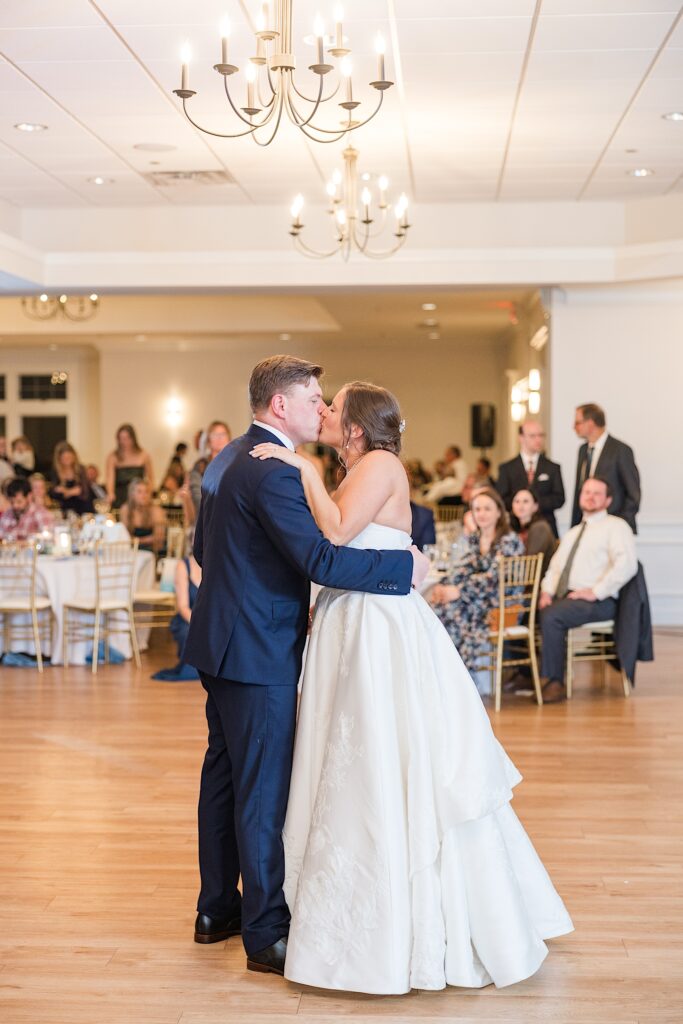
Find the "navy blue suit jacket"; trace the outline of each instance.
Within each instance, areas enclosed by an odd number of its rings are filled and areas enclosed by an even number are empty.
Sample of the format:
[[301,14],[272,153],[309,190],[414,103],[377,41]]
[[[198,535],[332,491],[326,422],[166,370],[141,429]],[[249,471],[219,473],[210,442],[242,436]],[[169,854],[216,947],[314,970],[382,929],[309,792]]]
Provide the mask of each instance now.
[[433,511],[427,507],[418,505],[411,501],[410,505],[412,516],[412,528],[411,528],[413,544],[421,551],[426,544],[436,544],[435,524]]
[[306,635],[311,580],[325,586],[384,594],[406,594],[410,592],[413,564],[409,551],[374,551],[335,547],[322,536],[307,505],[299,471],[275,459],[259,461],[248,455],[255,443],[278,440],[271,432],[252,424],[247,433],[234,440],[209,465],[202,480],[202,496],[195,536],[194,556],[202,568],[202,580],[191,618],[183,659],[206,673],[239,682],[269,685],[297,685]]

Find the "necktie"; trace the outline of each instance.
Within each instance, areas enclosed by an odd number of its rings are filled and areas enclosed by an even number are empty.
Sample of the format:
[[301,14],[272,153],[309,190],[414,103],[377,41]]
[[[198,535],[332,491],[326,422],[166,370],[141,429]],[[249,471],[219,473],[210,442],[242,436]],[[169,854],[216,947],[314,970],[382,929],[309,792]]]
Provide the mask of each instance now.
[[565,598],[569,592],[569,579],[574,559],[579,545],[587,525],[587,521],[584,520],[573,544],[559,578],[555,596],[558,601]]
[[533,463],[532,461],[529,461],[527,465],[527,475],[528,483],[532,484],[534,479],[535,473]]

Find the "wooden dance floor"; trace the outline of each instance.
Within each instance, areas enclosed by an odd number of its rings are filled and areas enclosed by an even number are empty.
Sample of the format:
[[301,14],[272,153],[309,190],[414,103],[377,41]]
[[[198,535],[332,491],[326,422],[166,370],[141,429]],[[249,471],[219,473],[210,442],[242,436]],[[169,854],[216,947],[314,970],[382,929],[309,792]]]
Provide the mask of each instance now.
[[538,975],[512,988],[413,993],[402,997],[369,997],[303,989],[272,976],[247,973],[239,938],[205,948],[191,941],[197,887],[195,814],[199,772],[205,736],[201,685],[151,682],[150,672],[173,659],[169,648],[156,647],[138,672],[130,665],[105,667],[94,680],[87,668],[47,668],[42,679],[31,669],[0,669],[0,1020],[5,1024],[226,1024],[230,1022],[325,1024],[352,1017],[354,1024],[439,1021],[589,1024],[679,1024],[683,1019],[683,825],[683,632],[670,630],[656,636],[657,663],[640,667],[635,695],[627,701],[612,671],[608,692],[581,667],[572,704],[539,709],[526,698],[508,698],[495,723],[496,732],[525,776],[513,803],[574,917],[575,934],[550,943],[551,953]]

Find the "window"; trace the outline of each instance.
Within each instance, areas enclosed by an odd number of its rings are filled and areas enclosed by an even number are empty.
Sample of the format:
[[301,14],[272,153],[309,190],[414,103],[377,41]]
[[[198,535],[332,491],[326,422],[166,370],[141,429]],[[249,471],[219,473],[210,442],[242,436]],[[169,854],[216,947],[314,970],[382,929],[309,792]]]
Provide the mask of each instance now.
[[19,398],[25,400],[67,400],[67,375],[63,373],[54,373],[50,375],[19,375]]
[[6,380],[5,375],[0,375],[0,400],[5,400],[6,396]]

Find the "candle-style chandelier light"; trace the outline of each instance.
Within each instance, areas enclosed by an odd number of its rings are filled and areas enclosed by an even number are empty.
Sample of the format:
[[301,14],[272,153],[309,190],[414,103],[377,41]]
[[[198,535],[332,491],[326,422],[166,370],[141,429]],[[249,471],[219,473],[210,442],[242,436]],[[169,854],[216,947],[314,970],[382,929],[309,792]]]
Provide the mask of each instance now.
[[[325,259],[340,253],[344,260],[348,260],[353,250],[371,258],[382,259],[393,255],[404,244],[410,226],[407,217],[408,200],[403,192],[393,206],[395,219],[394,236],[395,240],[388,248],[376,249],[372,244],[375,239],[388,235],[387,229],[391,207],[387,200],[388,181],[383,175],[377,180],[378,198],[376,214],[373,205],[373,196],[368,184],[363,184],[360,196],[360,208],[358,203],[359,181],[357,167],[358,151],[349,145],[344,151],[344,172],[335,171],[325,189],[330,203],[328,211],[332,219],[335,241],[334,247],[327,251],[316,250],[303,241],[301,235],[304,228],[301,217],[304,200],[302,195],[297,195],[291,207],[292,222],[290,232],[297,250],[310,258]],[[362,180],[369,181],[370,175],[364,175]]]
[[[381,109],[384,92],[394,84],[385,77],[385,41],[378,34],[375,47],[378,61],[377,79],[369,85],[380,94],[375,110],[364,119],[354,120],[354,113],[360,104],[353,94],[351,53],[343,33],[343,11],[339,6],[334,11],[335,35],[326,36],[324,23],[318,15],[313,28],[317,58],[308,68],[318,78],[311,97],[301,90],[295,79],[297,60],[292,51],[293,0],[275,0],[274,4],[263,3],[256,19],[256,53],[249,58],[245,69],[246,85],[246,103],[242,107],[229,86],[229,79],[241,69],[229,61],[229,22],[221,23],[221,61],[213,66],[222,79],[227,100],[234,114],[245,127],[233,133],[213,131],[197,123],[188,112],[187,103],[197,92],[189,87],[189,45],[184,46],[181,52],[181,87],[172,91],[182,100],[185,115],[196,128],[214,137],[233,138],[249,135],[261,146],[269,146],[277,133],[284,113],[311,140],[323,143],[337,142],[348,132],[368,123]],[[337,105],[341,108],[342,120],[336,127],[325,127],[313,122],[322,105],[333,100],[342,88],[342,78],[346,81]],[[335,66],[326,62],[325,51],[339,63],[340,76],[331,91],[324,95],[325,79]]]
[[98,295],[94,293],[88,296],[71,296],[64,294],[57,296],[49,296],[44,293],[39,296],[23,297],[21,301],[24,314],[34,320],[46,321],[61,315],[72,321],[85,321],[91,319],[97,311],[99,304]]

